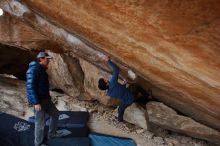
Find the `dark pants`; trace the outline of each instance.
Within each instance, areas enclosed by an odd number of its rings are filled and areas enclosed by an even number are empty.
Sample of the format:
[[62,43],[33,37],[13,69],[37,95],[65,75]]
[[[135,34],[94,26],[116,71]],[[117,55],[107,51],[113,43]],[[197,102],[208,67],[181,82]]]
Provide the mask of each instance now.
[[47,113],[50,117],[50,121],[48,134],[48,138],[52,137],[56,132],[58,119],[59,115],[57,108],[55,106],[52,101],[48,99],[49,100],[44,100],[40,103],[41,105],[41,111],[38,111],[34,110],[35,116],[35,146],[36,146],[40,145],[43,141],[44,136],[45,118],[45,114]]
[[133,103],[128,104],[122,103],[121,103],[118,109],[118,120],[119,122],[123,122],[123,117],[125,109]]
[[[139,104],[143,104],[146,105],[146,103],[147,103],[149,99],[147,98],[151,95],[146,91],[142,88],[142,87],[135,84],[133,86],[132,84],[129,88],[129,89],[133,94],[135,99],[134,100],[135,102]],[[139,95],[140,93],[140,97]]]
[[[129,89],[132,93],[134,96],[134,102],[136,102],[140,104],[146,104],[148,101],[149,94],[141,87],[136,85],[131,85],[129,88]],[[123,117],[125,109],[133,103],[126,104],[122,102],[121,103],[119,106],[118,111],[118,120],[119,122],[123,122]],[[141,94],[141,97],[138,97],[139,94]]]

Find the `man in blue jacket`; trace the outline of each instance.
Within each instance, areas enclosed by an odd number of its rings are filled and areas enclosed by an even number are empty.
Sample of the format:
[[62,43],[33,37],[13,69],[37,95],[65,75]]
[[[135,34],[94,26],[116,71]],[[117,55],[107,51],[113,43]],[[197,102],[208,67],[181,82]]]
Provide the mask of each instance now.
[[58,111],[57,109],[51,100],[51,98],[49,92],[49,86],[48,75],[46,71],[48,68],[49,63],[52,58],[52,57],[47,54],[49,53],[44,52],[40,52],[37,56],[37,61],[34,61],[29,64],[29,68],[27,71],[26,75],[27,81],[26,85],[27,89],[27,93],[28,101],[31,106],[32,104],[34,108],[35,118],[35,146],[40,146],[43,142],[44,137],[45,117],[46,112],[50,117],[50,122],[48,136],[49,139],[55,136],[56,134],[57,125],[58,117]]
[[100,90],[108,90],[107,93],[108,96],[119,99],[121,101],[120,105],[118,109],[118,120],[119,122],[123,122],[123,117],[125,109],[129,106],[135,101],[136,101],[135,99],[138,94],[141,93],[144,97],[146,99],[150,96],[146,91],[139,87],[135,90],[133,90],[133,91],[128,88],[125,87],[127,86],[119,83],[118,84],[119,69],[116,64],[113,63],[109,58],[110,57],[107,57],[102,59],[107,62],[111,67],[113,69],[113,73],[111,78],[110,81],[106,80],[107,79],[101,78],[99,79],[98,86]]

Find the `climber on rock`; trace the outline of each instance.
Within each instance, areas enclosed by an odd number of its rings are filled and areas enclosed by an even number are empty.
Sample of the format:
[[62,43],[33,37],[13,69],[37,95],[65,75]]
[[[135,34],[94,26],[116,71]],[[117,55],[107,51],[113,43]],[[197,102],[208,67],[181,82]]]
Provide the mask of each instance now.
[[137,98],[139,100],[136,100],[136,98],[140,92],[146,102],[151,96],[151,90],[149,93],[139,86],[135,86],[135,88],[127,88],[125,84],[122,84],[118,82],[119,70],[118,66],[111,61],[109,57],[104,56],[103,55],[101,59],[109,64],[113,70],[113,73],[111,78],[110,81],[103,78],[100,78],[98,82],[98,88],[101,90],[107,90],[107,95],[113,98],[115,98],[119,99],[121,103],[120,104],[118,110],[118,120],[119,122],[123,122],[123,117],[125,109],[132,104],[132,103],[137,101],[138,102],[143,100],[142,98]]

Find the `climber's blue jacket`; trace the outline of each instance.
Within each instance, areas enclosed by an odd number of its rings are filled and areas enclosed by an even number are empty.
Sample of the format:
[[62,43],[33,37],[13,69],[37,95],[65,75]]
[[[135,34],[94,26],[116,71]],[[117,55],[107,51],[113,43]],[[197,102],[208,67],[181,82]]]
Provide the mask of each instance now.
[[126,85],[123,85],[119,83],[118,84],[119,69],[116,64],[114,64],[110,59],[108,62],[110,66],[111,66],[113,70],[113,74],[111,79],[109,83],[109,87],[108,90],[107,95],[114,98],[118,98],[123,104],[131,104],[134,100],[134,95],[130,92],[128,88],[126,88]]

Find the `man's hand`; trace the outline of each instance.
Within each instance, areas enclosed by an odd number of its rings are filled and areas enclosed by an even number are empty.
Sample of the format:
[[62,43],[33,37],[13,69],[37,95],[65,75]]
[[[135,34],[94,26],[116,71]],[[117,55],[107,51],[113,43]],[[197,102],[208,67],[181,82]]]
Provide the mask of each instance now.
[[41,111],[41,105],[40,104],[36,104],[35,106],[34,104],[34,109],[37,111]]

